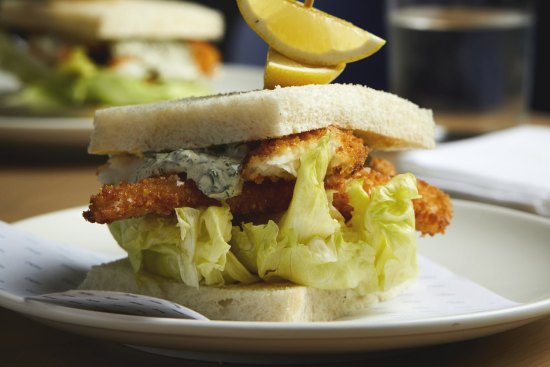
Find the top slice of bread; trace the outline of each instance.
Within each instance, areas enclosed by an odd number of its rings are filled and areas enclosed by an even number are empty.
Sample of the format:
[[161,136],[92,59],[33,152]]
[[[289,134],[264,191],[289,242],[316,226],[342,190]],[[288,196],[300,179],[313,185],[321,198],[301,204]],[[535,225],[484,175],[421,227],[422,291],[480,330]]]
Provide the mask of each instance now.
[[24,0],[4,0],[0,5],[0,23],[5,26],[56,33],[78,39],[91,40],[107,40],[136,39],[154,40],[165,39],[214,40],[222,37],[224,30],[224,23],[223,16],[217,11],[198,4],[163,0],[64,0],[46,1]]
[[372,150],[393,150],[413,148],[434,148],[434,123],[431,110],[423,109],[408,101],[392,94],[357,85],[328,84],[280,88],[185,99],[133,106],[113,107],[96,111],[89,150],[93,154],[140,153],[150,151],[169,151],[184,148],[201,148],[209,146],[274,138],[321,128],[332,125],[345,129],[352,129]]

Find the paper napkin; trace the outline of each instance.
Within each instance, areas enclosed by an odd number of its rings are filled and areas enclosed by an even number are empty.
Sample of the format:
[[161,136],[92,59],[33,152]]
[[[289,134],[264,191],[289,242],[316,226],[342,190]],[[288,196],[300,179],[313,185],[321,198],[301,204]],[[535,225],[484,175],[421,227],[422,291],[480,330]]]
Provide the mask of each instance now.
[[[0,306],[5,299],[33,301],[38,300],[79,308],[99,310],[126,314],[200,319],[203,317],[170,302],[140,296],[121,293],[115,295],[94,291],[75,291],[88,271],[93,265],[114,260],[116,257],[81,248],[77,245],[69,246],[49,241],[21,230],[0,220]],[[383,324],[393,321],[416,320],[447,316],[454,316],[513,307],[519,305],[459,274],[454,273],[429,259],[418,256],[420,276],[408,290],[400,296],[355,315],[355,319],[361,316],[368,317],[372,325]]]
[[524,208],[542,215],[550,216],[550,126],[522,125],[517,127],[464,140],[440,144],[435,150],[407,152],[398,158],[398,165],[401,171],[411,171],[419,177],[455,195]]

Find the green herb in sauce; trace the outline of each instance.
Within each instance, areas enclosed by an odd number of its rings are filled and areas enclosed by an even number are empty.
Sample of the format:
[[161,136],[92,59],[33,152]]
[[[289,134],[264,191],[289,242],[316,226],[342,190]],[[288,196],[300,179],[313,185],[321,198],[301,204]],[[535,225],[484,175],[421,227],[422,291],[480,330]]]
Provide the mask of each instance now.
[[119,178],[131,182],[137,182],[145,178],[175,173],[185,173],[188,179],[193,180],[205,195],[218,200],[223,200],[240,194],[242,189],[242,180],[240,174],[242,163],[248,151],[246,145],[228,145],[216,150],[196,150],[182,149],[166,153],[145,153],[142,160],[128,176]]
[[240,176],[241,161],[227,156],[216,156],[206,153],[201,153],[190,150],[179,150],[168,153],[164,153],[146,154],[142,167],[139,167],[132,178],[132,181],[138,181],[146,177],[163,175],[169,173],[176,173],[185,172],[188,178],[194,181],[198,187],[205,195],[220,200],[228,198],[239,194],[242,187]]

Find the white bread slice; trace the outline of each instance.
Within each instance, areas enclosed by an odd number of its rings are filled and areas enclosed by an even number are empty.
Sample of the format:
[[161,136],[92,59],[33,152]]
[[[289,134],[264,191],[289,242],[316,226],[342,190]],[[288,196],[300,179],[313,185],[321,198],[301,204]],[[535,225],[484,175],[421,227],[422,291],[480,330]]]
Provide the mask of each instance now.
[[165,299],[190,308],[213,320],[298,322],[315,321],[331,321],[354,313],[395,296],[405,289],[409,282],[388,291],[361,295],[353,290],[323,290],[285,283],[276,284],[260,283],[248,285],[230,285],[222,287],[205,287],[195,288],[160,277],[149,275],[150,280],[146,282],[137,281],[134,273],[127,259],[117,261],[92,267],[79,289],[91,290],[120,291]]
[[431,110],[423,109],[410,102],[395,95],[358,85],[329,84],[289,87],[169,101],[133,106],[114,107],[96,111],[92,136],[88,151],[93,154],[114,154],[124,152],[134,153],[173,150],[183,148],[199,148],[230,143],[267,139],[316,129],[332,125],[342,128],[354,130],[356,135],[363,138],[370,149],[391,150],[411,148],[433,148],[435,126]]
[[198,4],[161,0],[63,0],[47,1],[25,0],[5,0],[1,2],[0,15],[0,21],[4,26],[53,32],[80,39],[103,40],[116,40],[133,38],[153,40],[168,39],[210,40],[219,39],[224,33],[224,23],[223,16],[217,11]]

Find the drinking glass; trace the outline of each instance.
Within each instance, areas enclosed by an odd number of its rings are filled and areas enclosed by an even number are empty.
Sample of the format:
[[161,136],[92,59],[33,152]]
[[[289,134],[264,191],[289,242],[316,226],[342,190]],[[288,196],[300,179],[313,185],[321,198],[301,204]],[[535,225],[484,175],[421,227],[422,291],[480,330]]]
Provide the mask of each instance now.
[[530,85],[533,18],[531,1],[523,0],[387,0],[387,11],[389,30],[388,42],[390,63],[389,76],[391,91],[433,111],[436,122],[448,136],[457,135],[474,135],[513,126],[523,122],[526,116]]

